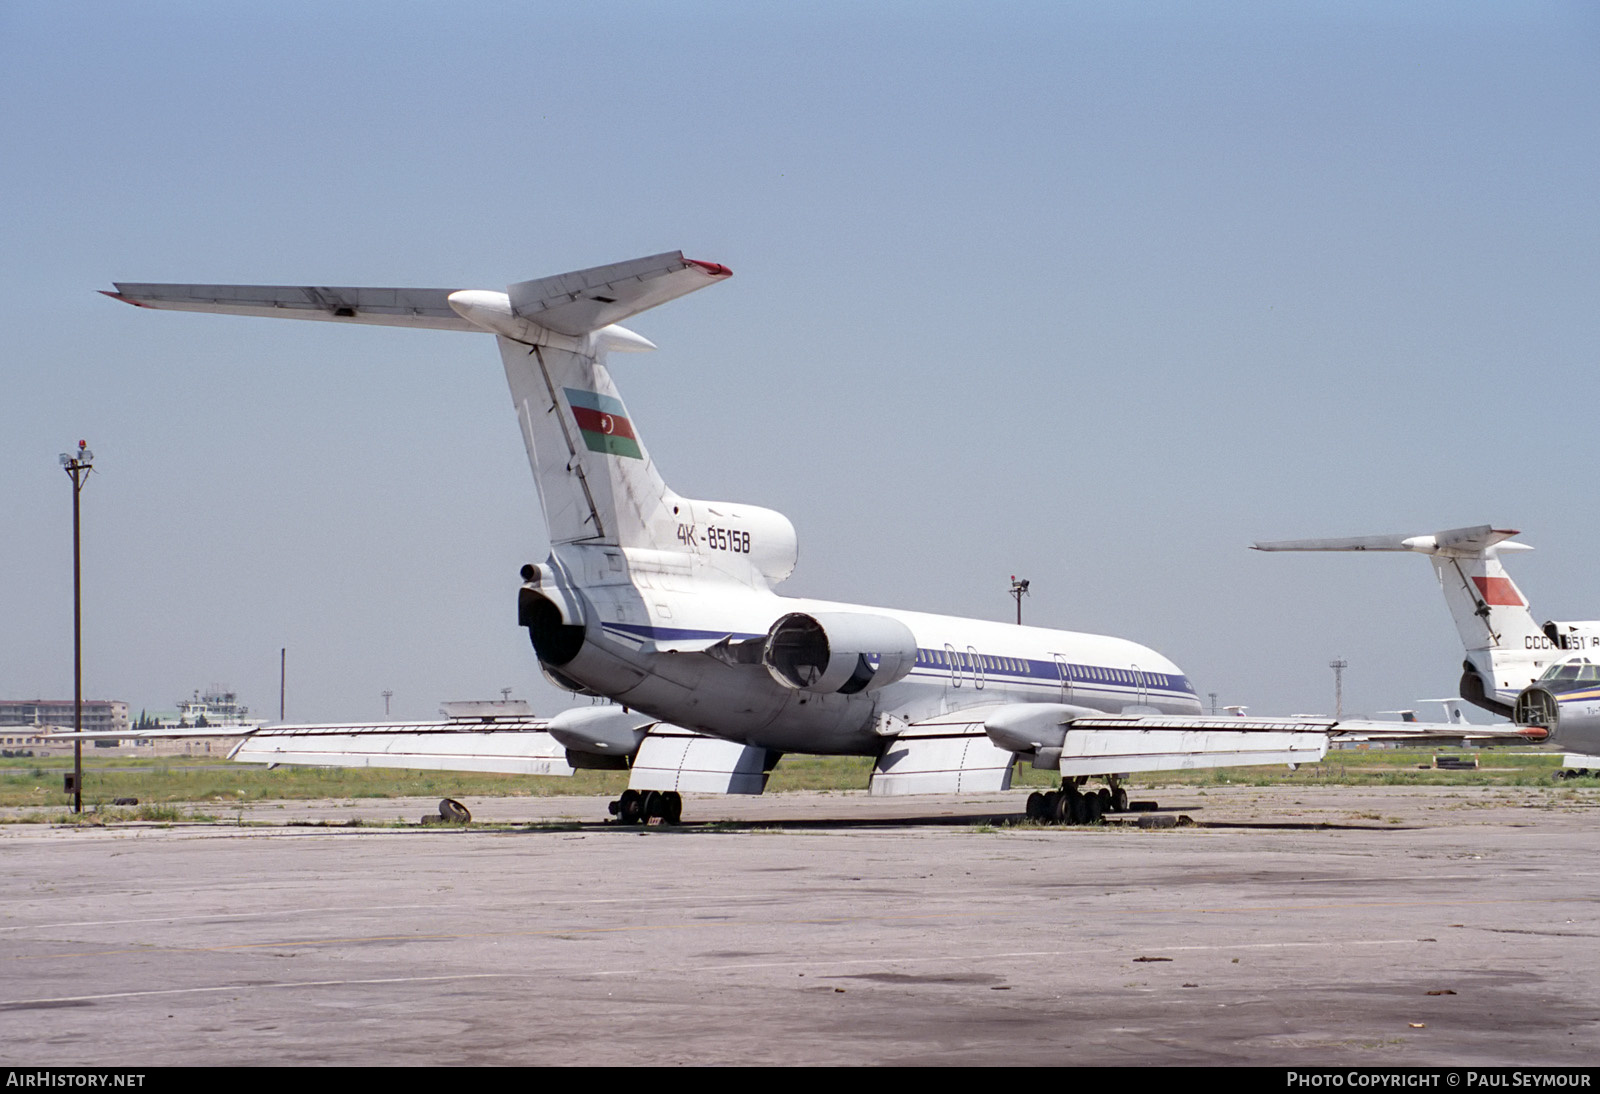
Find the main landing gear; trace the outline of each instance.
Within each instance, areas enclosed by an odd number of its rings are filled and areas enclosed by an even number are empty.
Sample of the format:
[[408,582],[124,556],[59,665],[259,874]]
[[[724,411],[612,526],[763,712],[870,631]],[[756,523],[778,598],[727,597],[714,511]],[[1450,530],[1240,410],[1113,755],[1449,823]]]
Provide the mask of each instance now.
[[1129,811],[1129,798],[1126,790],[1115,777],[1107,779],[1109,786],[1093,790],[1083,790],[1084,776],[1065,780],[1060,790],[1045,792],[1034,792],[1028,798],[1026,810],[1029,819],[1059,824],[1097,824],[1105,815]]
[[639,791],[631,788],[624,791],[619,799],[608,804],[609,812],[623,824],[644,824],[657,823],[675,825],[680,822],[682,810],[682,798],[678,792]]

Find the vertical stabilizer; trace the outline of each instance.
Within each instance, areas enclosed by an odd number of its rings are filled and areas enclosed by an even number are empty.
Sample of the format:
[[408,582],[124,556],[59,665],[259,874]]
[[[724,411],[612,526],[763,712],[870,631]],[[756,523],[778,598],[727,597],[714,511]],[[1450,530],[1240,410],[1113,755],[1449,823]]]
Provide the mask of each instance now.
[[598,355],[547,346],[528,345],[503,336],[497,340],[553,545],[583,543],[648,548],[672,526],[670,492],[657,472],[608,371]]
[[449,307],[474,325],[497,334],[501,355],[553,545],[582,544],[640,548],[675,547],[674,497],[657,472],[605,364],[606,350],[653,350],[651,343],[616,325],[620,320],[731,276],[727,267],[686,259],[677,251],[514,284],[504,293],[463,291],[448,296]]

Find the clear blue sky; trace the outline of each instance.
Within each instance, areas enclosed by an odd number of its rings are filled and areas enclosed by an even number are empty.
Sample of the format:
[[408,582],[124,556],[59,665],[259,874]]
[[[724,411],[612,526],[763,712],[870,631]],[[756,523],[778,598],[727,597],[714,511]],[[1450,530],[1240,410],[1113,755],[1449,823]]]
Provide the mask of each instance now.
[[1512,568],[1540,619],[1600,617],[1592,555],[1600,515],[1591,498],[1600,319],[1600,10],[1584,3],[1020,4],[72,4],[10,0],[0,8],[0,368],[0,695],[71,695],[70,491],[56,455],[86,437],[99,458],[85,500],[86,691],[155,709],[215,680],[275,716],[279,647],[288,647],[291,719],[373,718],[392,688],[396,715],[429,717],[444,699],[514,695],[557,706],[513,617],[518,567],[548,550],[493,340],[484,337],[140,312],[94,294],[115,280],[481,287],[672,249],[732,266],[732,281],[632,321],[662,352],[616,362],[630,410],[668,481],[686,495],[757,502],[788,513],[802,536],[793,593],[1005,619],[1009,574],[1030,577],[1029,622],[1127,636],[1166,652],[1206,690],[1268,714],[1331,708],[1330,658],[1347,657],[1346,708],[1375,711],[1454,692],[1461,651],[1425,560],[1405,557],[1263,556],[1244,550],[1256,538],[1433,530],[1483,521],[1520,528],[1537,548]]

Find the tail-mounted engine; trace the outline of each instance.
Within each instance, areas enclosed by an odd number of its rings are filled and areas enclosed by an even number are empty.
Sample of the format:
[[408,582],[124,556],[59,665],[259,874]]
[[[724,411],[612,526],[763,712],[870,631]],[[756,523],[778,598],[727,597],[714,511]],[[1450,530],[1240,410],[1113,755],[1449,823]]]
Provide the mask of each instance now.
[[[552,567],[527,564],[522,569],[523,584],[518,593],[518,625],[528,629],[533,647],[548,676],[555,667],[566,664],[576,657],[583,644],[585,631],[582,603],[562,581]],[[556,673],[552,678],[560,683]]]
[[1551,620],[1544,623],[1541,629],[1553,648],[1568,651],[1584,651],[1593,649],[1600,645],[1600,621],[1582,621],[1572,622]]
[[1512,710],[1511,706],[1491,696],[1479,671],[1470,661],[1464,661],[1463,672],[1459,682],[1459,695],[1465,700],[1502,718],[1510,717]]
[[762,662],[776,681],[787,688],[817,693],[851,694],[879,689],[906,677],[915,665],[917,654],[916,638],[906,625],[889,617],[860,613],[791,613],[780,618],[770,629],[762,651]]

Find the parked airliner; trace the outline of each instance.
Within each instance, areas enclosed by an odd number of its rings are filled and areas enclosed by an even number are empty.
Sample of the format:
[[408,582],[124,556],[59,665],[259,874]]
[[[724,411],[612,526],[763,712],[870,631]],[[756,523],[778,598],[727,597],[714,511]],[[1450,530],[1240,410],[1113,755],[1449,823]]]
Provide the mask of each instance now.
[[[797,563],[797,532],[785,516],[757,505],[686,498],[667,487],[607,366],[609,354],[652,350],[650,341],[616,324],[639,312],[731,277],[728,268],[674,252],[510,285],[507,291],[117,283],[113,298],[149,308],[494,333],[553,547],[547,559],[523,566],[517,613],[546,676],[565,689],[619,704],[571,709],[544,722],[469,731],[459,722],[420,727],[278,727],[253,734],[236,758],[287,763],[391,763],[397,766],[465,766],[559,774],[580,766],[627,766],[631,789],[613,808],[625,820],[677,819],[683,790],[758,794],[783,752],[874,756],[873,794],[1007,789],[1018,755],[1062,775],[1062,789],[1030,798],[1030,815],[1083,822],[1128,804],[1123,779],[1133,771],[1315,761],[1337,736],[1420,735],[1416,724],[1204,717],[1194,685],[1168,657],[1127,639],[783,596],[775,590]],[[1104,789],[1083,792],[1089,777],[1104,778]]]
[[1482,525],[1411,536],[1392,535],[1258,542],[1253,549],[1264,551],[1413,552],[1429,556],[1467,653],[1459,686],[1461,698],[1527,728],[1548,730],[1550,740],[1571,750],[1564,761],[1568,769],[1600,769],[1600,621],[1549,621],[1537,625],[1527,601],[1505,569],[1501,555],[1532,549],[1529,545],[1512,541],[1518,531]]

